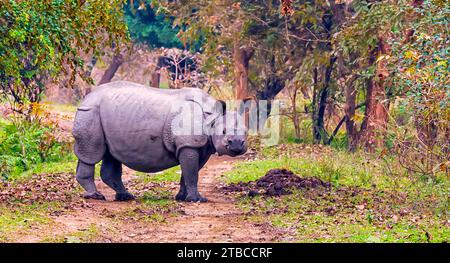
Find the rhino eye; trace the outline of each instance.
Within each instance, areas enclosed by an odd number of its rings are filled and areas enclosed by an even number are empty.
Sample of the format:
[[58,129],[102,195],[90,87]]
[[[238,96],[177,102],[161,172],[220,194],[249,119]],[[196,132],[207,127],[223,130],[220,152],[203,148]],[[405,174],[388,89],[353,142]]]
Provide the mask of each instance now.
[[222,134],[225,135],[226,133],[226,129],[223,129]]

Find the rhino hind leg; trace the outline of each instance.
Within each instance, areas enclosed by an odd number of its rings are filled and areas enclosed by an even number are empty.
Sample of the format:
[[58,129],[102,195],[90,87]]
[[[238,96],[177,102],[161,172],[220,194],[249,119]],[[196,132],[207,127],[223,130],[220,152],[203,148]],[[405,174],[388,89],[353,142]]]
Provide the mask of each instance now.
[[98,192],[94,181],[95,167],[95,165],[83,163],[82,161],[78,161],[77,169],[76,174],[76,179],[81,186],[83,187],[86,192],[84,193],[83,197],[87,199],[106,200],[105,196]]
[[99,162],[105,154],[106,146],[98,108],[96,107],[88,108],[90,107],[79,107],[75,118],[72,132],[75,139],[74,151],[78,159],[87,164],[95,164]]
[[107,151],[104,155],[100,172],[102,181],[110,187],[116,192],[115,199],[117,201],[122,201],[133,200],[136,198],[132,194],[128,192],[124,185],[122,181],[122,164],[117,160]]

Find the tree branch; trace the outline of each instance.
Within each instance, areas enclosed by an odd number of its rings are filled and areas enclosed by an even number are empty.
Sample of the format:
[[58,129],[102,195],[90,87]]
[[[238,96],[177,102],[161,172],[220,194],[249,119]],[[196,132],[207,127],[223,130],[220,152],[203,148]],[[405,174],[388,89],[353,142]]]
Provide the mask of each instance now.
[[[337,134],[344,122],[346,121],[347,117],[348,116],[344,116],[339,122],[335,129],[334,130],[332,134],[326,143],[326,145],[330,145],[332,141]],[[365,103],[361,103],[354,108],[357,109],[365,105]]]

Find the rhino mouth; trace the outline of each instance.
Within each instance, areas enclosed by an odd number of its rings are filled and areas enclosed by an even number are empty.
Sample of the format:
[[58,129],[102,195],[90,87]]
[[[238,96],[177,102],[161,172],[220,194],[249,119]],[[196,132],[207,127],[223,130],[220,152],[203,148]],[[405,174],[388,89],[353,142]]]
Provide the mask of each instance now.
[[244,153],[245,153],[246,150],[244,149],[239,149],[241,148],[235,149],[237,148],[232,148],[228,145],[225,145],[225,149],[226,149],[228,153],[227,154],[233,157],[236,156],[240,155]]
[[233,150],[229,149],[229,153],[230,152],[232,156],[236,156],[240,155],[244,153],[244,150]]

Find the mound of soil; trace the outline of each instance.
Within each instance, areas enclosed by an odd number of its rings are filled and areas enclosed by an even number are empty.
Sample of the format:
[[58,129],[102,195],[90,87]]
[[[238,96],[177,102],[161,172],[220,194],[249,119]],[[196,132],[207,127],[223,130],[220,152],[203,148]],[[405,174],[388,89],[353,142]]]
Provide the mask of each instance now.
[[330,183],[322,181],[322,180],[316,177],[301,177],[286,169],[271,169],[260,179],[246,183],[241,182],[236,184],[232,184],[221,188],[226,192],[248,192],[248,196],[255,196],[262,193],[262,194],[270,196],[277,196],[291,194],[291,189],[329,188],[331,186]]

